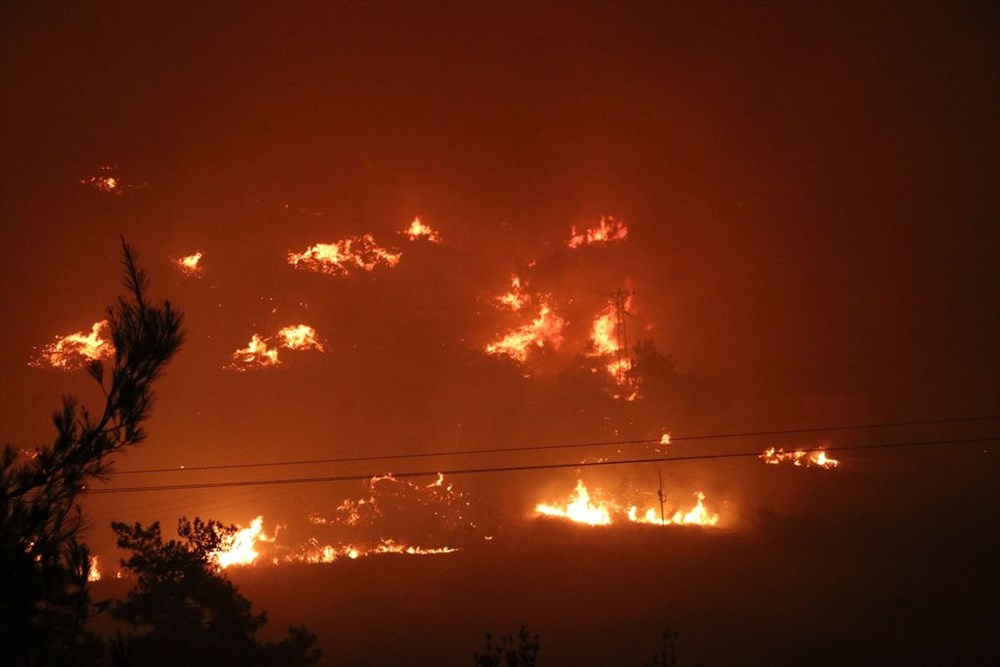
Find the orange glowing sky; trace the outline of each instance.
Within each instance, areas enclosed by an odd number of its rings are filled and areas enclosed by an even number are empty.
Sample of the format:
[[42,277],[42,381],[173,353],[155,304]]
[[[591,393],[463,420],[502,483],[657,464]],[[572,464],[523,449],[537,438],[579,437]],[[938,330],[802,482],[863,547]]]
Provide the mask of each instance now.
[[[135,245],[156,297],[168,297],[185,315],[186,343],[160,383],[146,442],[120,459],[112,486],[343,476],[349,481],[87,497],[94,526],[200,515],[257,530],[260,557],[289,563],[420,548],[492,563],[487,547],[526,534],[601,536],[601,530],[538,516],[536,510],[594,512],[606,529],[717,543],[773,519],[916,516],[937,503],[976,504],[995,479],[995,447],[971,447],[943,463],[930,455],[838,451],[838,447],[983,434],[985,426],[698,440],[689,436],[993,415],[1000,413],[1000,81],[996,7],[985,4],[646,3],[154,4],[6,3],[1,12],[0,437],[28,451],[52,437],[50,415],[67,393],[96,410],[103,400],[82,366],[114,354],[102,322],[120,287],[119,237]],[[92,539],[106,580],[118,557],[109,531],[97,528]],[[447,476],[435,487],[438,471],[553,464],[566,468]],[[606,465],[622,459],[711,455],[721,458],[629,466]],[[485,454],[495,448],[576,443],[588,447]],[[421,478],[381,477],[388,471],[429,473]],[[844,556],[867,564],[862,546]],[[257,463],[289,465],[199,469]]]

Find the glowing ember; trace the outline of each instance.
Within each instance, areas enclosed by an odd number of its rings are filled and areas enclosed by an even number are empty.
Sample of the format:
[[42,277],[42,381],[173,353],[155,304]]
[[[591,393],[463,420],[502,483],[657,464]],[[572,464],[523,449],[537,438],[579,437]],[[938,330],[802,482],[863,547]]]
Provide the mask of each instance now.
[[335,508],[335,513],[331,517],[311,516],[311,521],[318,525],[343,526],[378,529],[371,534],[383,535],[388,528],[385,524],[400,517],[406,517],[406,526],[393,526],[394,531],[408,528],[415,529],[421,524],[433,525],[439,530],[449,531],[475,527],[463,517],[471,502],[460,492],[456,491],[451,483],[445,483],[444,476],[439,474],[435,481],[424,485],[386,475],[375,476],[367,482],[366,496],[359,499],[346,499]]
[[175,265],[185,276],[194,277],[200,277],[203,272],[203,267],[199,264],[204,254],[199,251],[194,254],[178,258],[170,258]]
[[91,361],[98,361],[109,358],[114,355],[114,348],[109,338],[109,323],[105,321],[94,322],[89,333],[82,331],[59,338],[44,347],[41,351],[39,357],[28,364],[34,366],[40,366],[47,364],[55,368],[67,370],[74,370],[82,367]]
[[500,356],[504,355],[522,363],[526,361],[529,349],[533,346],[541,348],[548,344],[557,349],[563,341],[562,331],[566,323],[564,319],[553,313],[548,304],[543,301],[540,306],[538,317],[531,322],[512,331],[486,346],[485,350],[488,354]]
[[511,275],[511,291],[501,296],[495,297],[495,301],[502,307],[516,312],[529,303],[530,297],[524,293],[520,279],[517,275]]
[[668,433],[664,433],[661,438],[660,443],[662,445],[669,445],[671,442],[671,435]]
[[318,341],[316,331],[310,326],[303,324],[285,327],[279,330],[277,337],[282,340],[281,345],[289,349],[296,350],[304,350],[313,349],[323,352],[325,347]]
[[114,168],[112,165],[103,165],[99,168],[100,174],[79,180],[81,184],[86,185],[102,193],[118,196],[122,195],[124,191],[118,178],[112,175]]
[[419,217],[415,217],[409,227],[404,233],[408,236],[411,241],[422,238],[434,243],[440,243],[441,239],[439,233],[423,223]]
[[586,245],[604,244],[625,239],[628,233],[628,229],[623,223],[612,216],[602,216],[598,227],[586,230],[582,233],[578,233],[576,227],[572,226],[570,232],[570,237],[567,246],[574,249]]
[[607,505],[592,503],[589,493],[582,480],[578,480],[574,493],[570,497],[568,503],[563,507],[555,505],[540,503],[535,507],[535,512],[542,515],[563,518],[579,523],[590,525],[608,525],[612,523],[610,509]]
[[102,577],[102,574],[99,567],[99,557],[95,555],[89,558],[89,566],[87,578],[88,582],[93,582],[100,581]]
[[250,527],[239,530],[217,551],[210,555],[220,568],[224,569],[233,565],[249,565],[254,563],[260,555],[256,548],[257,542],[274,542],[276,537],[268,537],[263,531],[263,515],[259,515],[251,521]]
[[397,265],[402,254],[398,252],[394,253],[377,245],[370,233],[360,237],[350,237],[331,244],[317,244],[308,248],[302,253],[288,253],[288,262],[295,267],[326,274],[342,276],[350,275],[352,271],[359,270],[370,272],[380,265],[392,267]]
[[791,452],[786,452],[782,449],[771,447],[766,450],[758,457],[766,463],[774,465],[789,462],[796,466],[805,467],[818,467],[831,470],[839,465],[839,460],[829,458],[823,450],[816,450],[808,452],[803,450],[798,450]]
[[352,560],[367,556],[387,554],[422,555],[436,555],[457,552],[459,548],[447,547],[437,547],[427,548],[399,543],[391,539],[384,539],[374,544],[368,545],[345,544],[339,545],[321,545],[314,539],[309,541],[308,546],[299,553],[285,557],[283,562],[322,563],[331,563],[343,558],[347,558]]

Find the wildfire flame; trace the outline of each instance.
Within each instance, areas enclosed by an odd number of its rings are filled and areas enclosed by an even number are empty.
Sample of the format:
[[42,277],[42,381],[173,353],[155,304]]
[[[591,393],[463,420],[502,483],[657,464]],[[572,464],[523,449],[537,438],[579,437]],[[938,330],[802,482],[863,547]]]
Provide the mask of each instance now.
[[514,311],[518,311],[530,302],[530,297],[523,291],[521,281],[517,275],[511,275],[511,289],[509,293],[493,298],[500,307]]
[[[589,342],[584,354],[591,357],[605,357],[616,356],[617,358],[605,364],[605,369],[614,381],[616,387],[624,389],[627,393],[612,393],[614,397],[632,401],[639,397],[639,389],[642,379],[636,374],[632,359],[627,356],[621,356],[623,349],[618,330],[618,304],[610,303],[596,316],[592,324]],[[623,303],[623,309],[627,314],[632,302],[632,295],[627,295]]]
[[439,233],[423,223],[419,217],[415,217],[408,228],[404,232],[409,238],[412,241],[422,238],[434,243],[441,243],[441,238]]
[[322,563],[331,563],[343,558],[356,559],[367,556],[387,554],[424,555],[446,554],[456,552],[459,548],[447,547],[428,548],[398,543],[391,539],[384,539],[373,545],[362,545],[348,544],[335,546],[331,545],[321,545],[315,540],[310,540],[307,548],[296,554],[285,556],[283,562]]
[[439,474],[435,481],[423,486],[387,474],[374,476],[367,483],[366,496],[356,500],[348,498],[335,508],[333,516],[328,518],[314,514],[309,518],[316,525],[337,525],[355,527],[374,527],[391,515],[406,513],[415,524],[417,519],[431,520],[440,528],[449,530],[465,526],[474,526],[465,520],[463,513],[471,504],[463,494],[455,490],[451,483],[445,483],[443,474]]
[[[358,499],[345,499],[329,518],[315,514],[309,516],[311,525],[342,532],[347,527],[351,533],[349,539],[328,540],[311,537],[299,546],[291,549],[277,545],[277,534],[269,538],[263,531],[263,517],[258,515],[248,527],[238,532],[211,557],[219,568],[242,565],[293,563],[330,563],[340,559],[352,559],[381,554],[429,555],[452,553],[460,549],[450,546],[425,546],[418,543],[428,536],[428,522],[435,533],[441,531],[454,533],[455,529],[476,527],[464,519],[463,513],[470,503],[440,473],[435,480],[426,484],[420,484],[386,475],[375,476],[368,480],[366,497]],[[405,538],[399,535],[388,538],[384,536],[386,530],[393,530],[388,519],[395,523],[395,530],[413,534]]]
[[88,573],[87,578],[88,582],[92,582],[101,581],[102,575],[99,565],[99,557],[95,555],[89,557]]
[[536,505],[535,512],[542,515],[563,518],[579,523],[590,525],[608,525],[612,523],[610,510],[607,506],[592,503],[589,493],[582,480],[578,480],[575,490],[571,495],[565,507],[543,503]]
[[171,258],[171,260],[182,274],[189,277],[200,277],[203,272],[203,267],[199,264],[204,254],[200,251],[190,255],[178,258]]
[[628,229],[623,223],[612,216],[602,216],[599,225],[595,228],[578,233],[575,226],[570,227],[570,238],[567,244],[569,248],[575,249],[585,245],[592,245],[605,244],[615,241],[623,240],[627,237]]
[[303,324],[282,327],[274,337],[264,338],[254,332],[248,346],[237,350],[233,353],[231,363],[226,367],[234,370],[243,371],[279,366],[282,362],[279,358],[279,348],[294,350],[315,350],[321,352],[325,352],[325,347],[318,339],[316,331],[313,327]]
[[295,267],[330,275],[347,276],[356,270],[370,272],[380,265],[393,267],[397,265],[403,253],[390,251],[377,245],[371,233],[358,237],[351,237],[329,244],[322,243],[311,246],[301,253],[288,252],[288,262]]
[[258,515],[251,522],[249,526],[238,531],[218,550],[212,553],[211,557],[220,569],[224,569],[233,565],[249,565],[254,563],[261,554],[255,549],[258,543],[274,542],[276,537],[268,537],[263,531],[263,515]]
[[582,480],[578,480],[574,491],[565,505],[542,503],[536,504],[535,511],[538,515],[560,518],[587,525],[610,525],[615,522],[615,517],[623,518],[633,523],[664,525],[687,525],[716,526],[719,521],[719,515],[709,513],[704,504],[705,495],[700,492],[696,493],[697,503],[689,510],[675,510],[661,518],[659,510],[650,507],[641,512],[637,505],[624,506],[613,499],[595,499],[590,493]]
[[548,344],[557,349],[563,341],[562,331],[566,323],[564,319],[553,312],[547,302],[543,300],[540,305],[538,317],[530,323],[513,330],[484,347],[487,354],[499,356],[507,356],[516,361],[522,363],[526,361],[529,349],[533,346],[541,348]]
[[232,356],[232,362],[229,367],[235,370],[243,371],[277,366],[281,363],[278,357],[278,349],[269,347],[267,341],[258,334],[254,333],[247,347],[236,350]]
[[114,347],[109,338],[109,323],[105,320],[93,323],[90,332],[82,331],[62,337],[56,337],[55,341],[42,348],[39,357],[29,363],[33,366],[39,366],[47,364],[55,368],[66,370],[74,370],[82,367],[89,362],[103,360],[114,355]]
[[717,525],[719,520],[719,514],[709,514],[703,503],[705,495],[699,491],[695,495],[697,499],[696,505],[690,510],[686,512],[678,510],[671,515],[659,516],[657,510],[648,507],[640,516],[637,506],[628,507],[627,514],[630,521],[637,523],[643,523],[659,525],[690,525],[713,526]]
[[787,452],[782,449],[767,448],[759,457],[766,463],[774,465],[789,462],[796,466],[805,467],[819,467],[825,469],[831,469],[839,466],[839,460],[828,457],[825,451],[821,450],[809,451],[799,450]]
[[591,327],[590,348],[585,352],[589,356],[600,356],[616,354],[619,350],[617,335],[617,310],[615,304],[609,304],[595,319]]
[[103,165],[99,167],[100,174],[79,180],[81,184],[86,185],[102,193],[120,196],[124,193],[121,182],[111,173],[115,170],[113,165]]
[[287,326],[279,330],[277,335],[282,341],[281,345],[292,350],[304,350],[313,349],[323,352],[325,347],[318,341],[316,331],[310,326],[303,324]]

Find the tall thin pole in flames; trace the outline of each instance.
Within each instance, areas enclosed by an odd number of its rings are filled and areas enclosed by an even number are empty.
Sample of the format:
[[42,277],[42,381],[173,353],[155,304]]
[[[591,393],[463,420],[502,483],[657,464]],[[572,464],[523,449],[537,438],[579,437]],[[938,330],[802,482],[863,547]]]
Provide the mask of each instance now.
[[630,314],[627,310],[628,299],[632,296],[632,292],[626,292],[620,288],[613,294],[608,294],[609,300],[613,298],[616,312],[615,332],[616,336],[616,381],[619,386],[624,384],[627,372],[631,369],[627,338],[627,330],[626,321]]
[[665,526],[665,522],[664,507],[665,498],[663,489],[662,474],[662,469],[658,469],[659,480],[658,497],[660,505],[661,522],[661,526]]

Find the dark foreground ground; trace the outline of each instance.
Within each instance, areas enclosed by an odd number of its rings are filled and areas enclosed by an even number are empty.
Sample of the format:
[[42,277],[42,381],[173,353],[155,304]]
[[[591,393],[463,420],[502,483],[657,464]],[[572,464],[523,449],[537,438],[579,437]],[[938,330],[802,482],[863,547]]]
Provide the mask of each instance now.
[[483,649],[482,631],[515,632],[522,623],[541,636],[540,666],[623,666],[648,664],[664,627],[679,632],[678,665],[986,665],[1000,662],[1000,641],[995,630],[1000,620],[1000,572],[995,564],[1000,545],[995,484],[987,483],[914,512],[897,509],[873,513],[831,512],[826,517],[758,518],[751,529],[725,532],[695,529],[591,529],[538,520],[457,553],[440,556],[383,556],[326,565],[263,567],[232,571],[232,577],[258,609],[267,609],[271,621],[264,635],[278,635],[288,625],[303,623],[320,636],[326,665],[473,665],[472,652]]

